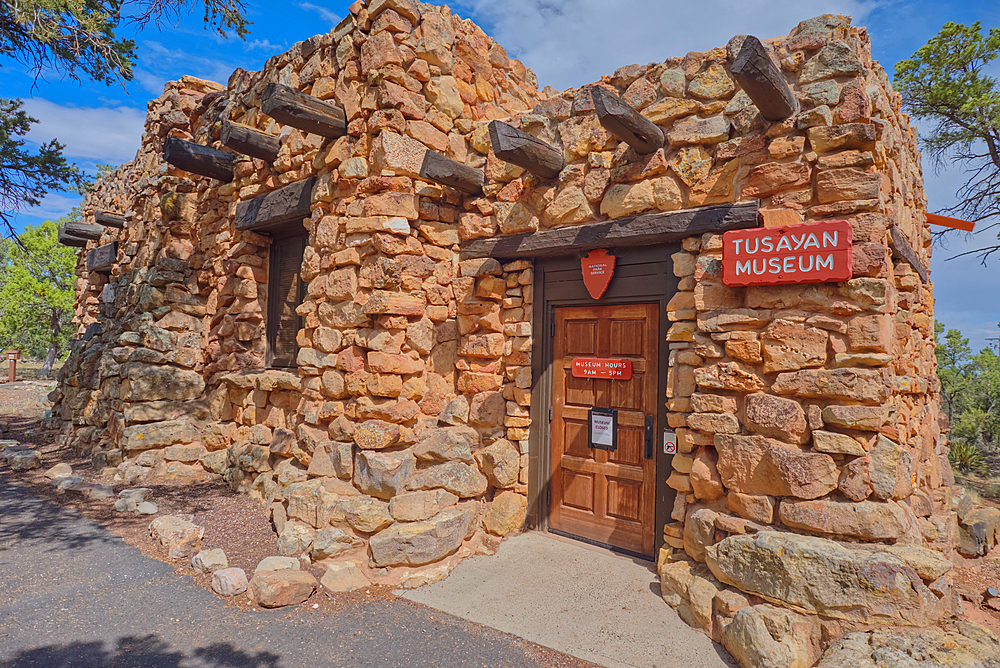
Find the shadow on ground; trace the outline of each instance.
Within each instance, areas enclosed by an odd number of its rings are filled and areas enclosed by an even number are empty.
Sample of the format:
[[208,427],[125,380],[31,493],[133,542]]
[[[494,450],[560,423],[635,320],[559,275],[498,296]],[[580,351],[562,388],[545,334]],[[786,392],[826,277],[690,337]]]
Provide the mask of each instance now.
[[153,633],[143,637],[128,636],[119,638],[110,650],[103,641],[75,642],[62,645],[54,645],[24,650],[6,661],[0,661],[0,668],[121,668],[126,666],[140,668],[278,668],[280,656],[266,651],[248,653],[238,649],[227,643],[217,643],[201,648],[195,648],[188,654],[172,650],[166,642]]

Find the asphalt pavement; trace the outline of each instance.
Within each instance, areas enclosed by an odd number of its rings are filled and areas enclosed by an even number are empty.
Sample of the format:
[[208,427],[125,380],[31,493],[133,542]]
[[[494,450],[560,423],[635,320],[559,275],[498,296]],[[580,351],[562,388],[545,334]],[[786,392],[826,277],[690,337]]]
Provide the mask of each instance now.
[[34,495],[28,487],[16,483],[9,474],[0,474],[0,668],[291,668],[376,666],[381,667],[580,666],[578,661],[538,647],[513,636],[451,616],[414,602],[394,597],[351,604],[336,614],[305,608],[252,612],[239,611],[174,571],[171,566],[145,555],[96,523]]

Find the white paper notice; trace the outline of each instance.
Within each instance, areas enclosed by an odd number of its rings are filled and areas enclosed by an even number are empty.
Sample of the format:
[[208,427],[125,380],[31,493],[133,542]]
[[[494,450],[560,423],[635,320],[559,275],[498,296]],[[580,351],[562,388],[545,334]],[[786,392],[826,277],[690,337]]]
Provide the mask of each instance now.
[[595,446],[601,446],[612,447],[614,444],[614,436],[613,431],[614,421],[614,417],[610,415],[591,413],[591,443]]

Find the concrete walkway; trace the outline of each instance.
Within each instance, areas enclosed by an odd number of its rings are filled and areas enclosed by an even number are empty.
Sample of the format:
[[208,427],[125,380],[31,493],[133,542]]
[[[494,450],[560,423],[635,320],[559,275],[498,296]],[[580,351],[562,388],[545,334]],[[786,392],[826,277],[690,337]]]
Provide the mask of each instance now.
[[504,542],[496,556],[480,556],[462,562],[445,581],[400,594],[409,599],[465,619],[610,668],[721,668],[735,665],[723,649],[701,633],[688,627],[662,599],[653,563],[624,557],[580,542],[531,531]]

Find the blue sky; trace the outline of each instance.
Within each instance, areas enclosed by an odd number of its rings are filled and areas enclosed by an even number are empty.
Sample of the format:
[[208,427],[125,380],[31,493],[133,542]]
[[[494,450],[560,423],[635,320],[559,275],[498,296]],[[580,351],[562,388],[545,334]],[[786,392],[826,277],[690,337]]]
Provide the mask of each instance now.
[[[910,56],[949,20],[964,23],[980,20],[985,28],[1000,27],[1000,4],[995,0],[906,2],[897,0],[554,0],[466,0],[450,3],[456,14],[472,19],[538,74],[539,86],[552,85],[560,90],[592,81],[624,64],[652,62],[725,44],[737,32],[769,37],[786,34],[801,20],[825,13],[845,13],[854,17],[854,24],[868,27],[875,56],[891,74],[895,62]],[[30,138],[41,142],[55,137],[66,145],[66,155],[92,173],[97,163],[120,164],[130,159],[138,146],[147,102],[161,93],[164,82],[188,74],[225,83],[234,68],[259,69],[267,58],[299,41],[328,30],[347,13],[348,2],[246,2],[247,14],[252,24],[247,40],[225,39],[202,29],[197,11],[161,27],[149,26],[138,36],[138,59],[135,80],[124,86],[105,86],[88,81],[76,82],[47,73],[39,80],[19,64],[0,60],[0,97],[22,97],[30,114],[39,120]],[[994,257],[985,268],[974,258],[945,260],[958,253],[995,240],[995,235],[970,239],[957,233],[948,237],[944,246],[936,248],[932,266],[937,302],[937,319],[969,337],[975,350],[985,346],[987,337],[1000,336],[1000,257]],[[963,174],[946,168],[937,173],[927,160],[923,167],[931,212],[952,204]],[[16,215],[17,227],[65,214],[80,198],[54,193],[37,209]]]

